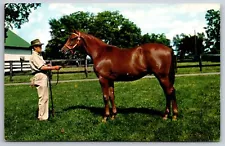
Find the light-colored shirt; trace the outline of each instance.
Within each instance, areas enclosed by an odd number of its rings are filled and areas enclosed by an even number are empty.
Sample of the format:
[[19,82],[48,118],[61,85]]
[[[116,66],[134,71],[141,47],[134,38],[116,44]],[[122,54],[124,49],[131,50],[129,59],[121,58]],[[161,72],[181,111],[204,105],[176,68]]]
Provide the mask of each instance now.
[[34,51],[33,51],[29,61],[32,73],[41,71],[41,67],[46,64],[46,63],[42,56],[38,52]]

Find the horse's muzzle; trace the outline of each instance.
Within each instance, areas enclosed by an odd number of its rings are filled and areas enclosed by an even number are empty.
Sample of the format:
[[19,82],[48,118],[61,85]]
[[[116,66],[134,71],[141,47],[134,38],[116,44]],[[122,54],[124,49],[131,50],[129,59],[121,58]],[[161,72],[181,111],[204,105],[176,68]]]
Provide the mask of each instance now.
[[69,50],[67,47],[63,46],[60,51],[60,52],[65,53]]

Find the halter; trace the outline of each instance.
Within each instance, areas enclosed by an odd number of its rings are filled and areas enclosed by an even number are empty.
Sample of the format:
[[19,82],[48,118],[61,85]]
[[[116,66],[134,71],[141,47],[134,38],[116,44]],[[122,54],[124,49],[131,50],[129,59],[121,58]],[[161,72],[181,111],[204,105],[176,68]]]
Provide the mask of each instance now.
[[77,41],[78,42],[71,47],[66,44],[64,45],[70,50],[71,50],[76,47],[79,43],[80,39],[80,31],[78,35],[75,33],[71,33],[74,34],[77,36],[78,36]]

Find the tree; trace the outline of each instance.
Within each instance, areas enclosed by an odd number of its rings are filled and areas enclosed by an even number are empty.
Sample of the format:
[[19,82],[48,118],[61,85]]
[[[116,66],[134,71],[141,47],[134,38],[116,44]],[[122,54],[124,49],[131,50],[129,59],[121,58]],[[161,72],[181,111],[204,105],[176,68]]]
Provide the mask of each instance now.
[[[117,46],[121,48],[130,48],[136,46],[140,44],[141,34],[141,30],[132,22],[120,15],[118,11],[111,12],[107,11],[101,12],[96,15],[92,13],[86,12],[80,12],[80,11],[61,17],[59,20],[53,19],[49,21],[51,32],[52,39],[47,43],[46,50],[49,54],[48,58],[63,58],[63,55],[59,51],[62,46],[65,42],[69,35],[73,30],[77,30],[91,34],[96,37],[108,44]],[[76,54],[82,54],[79,56],[84,56],[83,52],[79,52]],[[67,58],[71,58],[70,54]]]
[[[71,59],[75,57],[74,55],[68,54],[65,57],[60,51],[61,47],[64,45],[70,33],[74,31],[72,30],[77,30],[85,32],[89,33],[88,32],[90,31],[91,25],[93,21],[93,17],[94,17],[93,13],[79,11],[68,15],[66,15],[62,17],[58,20],[54,19],[49,20],[49,23],[51,30],[50,32],[52,39],[48,41],[48,43],[46,47],[46,51],[47,57],[48,59],[59,58],[71,58]],[[79,54],[81,53],[76,53]]]
[[141,44],[148,43],[158,43],[163,44],[169,47],[171,47],[170,44],[170,40],[166,38],[165,34],[164,33],[160,34],[158,34],[152,33],[150,36],[147,32],[147,34],[144,34],[142,37]]
[[137,27],[134,23],[123,17],[123,15],[119,14],[119,11],[112,11],[114,12],[108,11],[105,11],[98,13],[96,17],[94,17],[94,21],[93,21],[90,33],[97,37],[101,39],[108,44],[117,46],[121,48],[130,48],[136,46],[140,43],[141,33],[141,29]]
[[5,38],[7,38],[7,36],[6,34],[9,28],[13,29],[13,26],[18,29],[21,28],[21,25],[29,21],[28,19],[30,12],[31,14],[31,9],[35,9],[34,10],[41,6],[41,4],[39,3],[6,3],[5,6],[5,23],[4,21],[5,29]]
[[121,25],[123,20],[124,20],[121,14],[120,16],[116,10],[116,12],[104,11],[99,13],[95,16],[94,21],[91,27],[92,28],[89,33],[101,39],[106,43],[109,44],[113,44],[113,40],[115,40],[116,36],[115,36],[119,31],[122,25]]
[[220,53],[220,10],[216,11],[212,9],[211,9],[209,10],[208,10],[205,16],[205,18],[207,22],[207,26],[205,27],[204,28],[206,32],[207,36],[205,41],[206,47],[211,53],[216,53],[214,54]]
[[183,33],[179,35],[178,34],[173,37],[173,46],[175,49],[175,51],[179,52],[179,49],[181,45],[183,37],[184,39],[186,35]]
[[177,35],[173,38],[173,42],[177,52],[178,52],[178,57],[182,60],[184,59],[185,55],[194,56],[194,59],[197,59],[199,55],[203,53],[204,49],[203,43],[204,37],[204,33],[199,33],[196,35],[190,36],[192,35],[186,35],[182,33],[181,35]]

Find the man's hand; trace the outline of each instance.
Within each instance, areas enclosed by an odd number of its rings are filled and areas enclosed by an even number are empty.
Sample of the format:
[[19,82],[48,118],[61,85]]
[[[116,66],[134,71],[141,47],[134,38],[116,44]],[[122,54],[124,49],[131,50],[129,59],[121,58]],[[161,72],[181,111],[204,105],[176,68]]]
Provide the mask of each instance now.
[[63,67],[61,66],[54,66],[55,71],[56,70],[59,70]]

